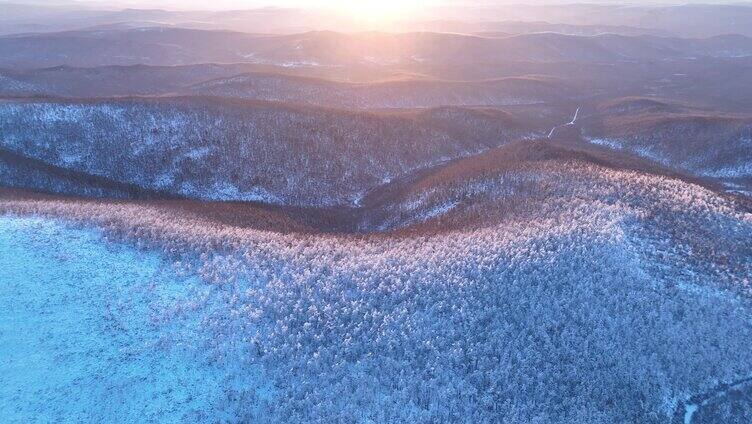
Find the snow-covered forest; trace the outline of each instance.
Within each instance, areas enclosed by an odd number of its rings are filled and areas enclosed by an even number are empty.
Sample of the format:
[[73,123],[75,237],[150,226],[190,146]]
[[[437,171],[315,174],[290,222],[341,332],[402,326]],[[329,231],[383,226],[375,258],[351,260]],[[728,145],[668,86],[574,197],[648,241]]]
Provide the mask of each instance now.
[[[752,421],[752,9],[746,5],[534,4],[434,7],[411,0],[352,3],[367,20],[316,8],[272,7],[244,10],[175,10],[157,5],[121,10],[109,2],[0,2],[0,423],[327,423],[746,424]],[[385,8],[403,10],[398,21],[384,22]]]
[[[717,385],[747,378],[752,359],[746,345],[752,333],[749,299],[752,270],[752,215],[737,203],[689,183],[579,163],[541,161],[481,178],[455,188],[434,187],[430,192],[443,192],[442,201],[458,204],[442,217],[450,231],[425,230],[357,236],[272,232],[234,226],[171,210],[158,205],[62,201],[40,198],[5,200],[1,206],[13,216],[42,214],[37,220],[6,218],[6,238],[36,228],[84,243],[83,251],[60,252],[90,280],[102,285],[91,287],[103,303],[81,305],[85,314],[105,314],[110,326],[94,337],[117,337],[122,356],[99,358],[95,348],[84,359],[99,367],[120,360],[149,373],[155,349],[190,380],[214,369],[210,387],[199,394],[161,392],[165,370],[135,384],[159,401],[174,404],[160,412],[148,411],[158,421],[209,416],[244,422],[262,421],[491,422],[563,422],[667,422],[694,396],[714,389]],[[84,259],[114,242],[116,258],[103,263],[108,268],[138,257],[136,271],[103,276]],[[100,377],[108,393],[88,393],[93,402],[130,392],[120,386],[133,375],[119,368]],[[66,411],[61,392],[47,394],[49,401]],[[94,224],[98,231],[83,233],[76,229]],[[507,196],[495,197],[498,185],[507,189]],[[703,231],[683,231],[688,225]],[[555,182],[568,180],[565,189]]]
[[[351,204],[365,192],[401,174],[479,152],[507,142],[533,136],[535,127],[505,111],[444,108],[410,112],[372,113],[298,107],[271,103],[252,103],[188,98],[171,100],[92,102],[41,102],[13,101],[0,104],[0,130],[3,135],[0,148],[50,165],[136,186],[145,190],[208,200],[231,200],[260,201],[272,204],[304,206],[330,206]],[[67,192],[66,188],[33,178],[25,178],[22,171],[12,172],[17,186]]]

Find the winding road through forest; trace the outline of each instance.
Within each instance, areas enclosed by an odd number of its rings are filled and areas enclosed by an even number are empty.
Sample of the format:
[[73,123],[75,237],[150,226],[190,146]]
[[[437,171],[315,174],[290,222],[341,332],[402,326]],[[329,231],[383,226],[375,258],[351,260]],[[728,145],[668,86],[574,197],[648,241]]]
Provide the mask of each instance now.
[[556,126],[553,127],[547,136],[548,139],[551,139],[557,129],[568,126],[571,126],[575,124],[578,118],[579,113],[582,107],[578,107],[575,112],[573,117],[571,121],[567,123]]

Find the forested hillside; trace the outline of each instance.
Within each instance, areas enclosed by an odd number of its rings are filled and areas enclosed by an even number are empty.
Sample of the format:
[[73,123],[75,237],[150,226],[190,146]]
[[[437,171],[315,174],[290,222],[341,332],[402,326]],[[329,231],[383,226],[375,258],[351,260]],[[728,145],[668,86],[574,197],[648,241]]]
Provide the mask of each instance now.
[[[414,112],[366,113],[265,103],[193,98],[90,101],[6,101],[0,108],[0,128],[3,148],[50,165],[152,190],[206,200],[241,200],[300,206],[353,205],[368,190],[402,174],[481,151],[514,140],[534,137],[544,129],[503,110],[440,108]],[[22,186],[31,188],[67,192],[52,181],[37,181]]]

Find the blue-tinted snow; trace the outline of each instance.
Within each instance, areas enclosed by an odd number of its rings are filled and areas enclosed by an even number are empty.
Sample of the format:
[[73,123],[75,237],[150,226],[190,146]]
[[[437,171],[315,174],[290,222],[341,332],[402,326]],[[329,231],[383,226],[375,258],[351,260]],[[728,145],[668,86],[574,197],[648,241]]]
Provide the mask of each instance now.
[[[202,353],[202,323],[179,311],[191,308],[197,298],[208,298],[195,278],[179,276],[156,255],[104,242],[98,233],[69,228],[53,221],[36,218],[0,217],[0,423],[53,422],[199,422],[231,419],[234,414],[226,408],[233,406],[233,386],[254,387],[258,379],[253,367],[245,367],[241,376],[232,357],[209,357]],[[259,394],[266,395],[268,390],[261,388]],[[170,320],[162,318],[168,312]]]

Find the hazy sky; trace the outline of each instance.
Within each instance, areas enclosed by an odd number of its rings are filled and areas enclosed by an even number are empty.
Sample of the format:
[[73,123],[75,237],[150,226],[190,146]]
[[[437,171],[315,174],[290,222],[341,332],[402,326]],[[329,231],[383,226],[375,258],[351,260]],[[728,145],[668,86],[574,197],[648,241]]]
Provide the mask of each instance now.
[[[293,6],[297,7],[360,10],[377,9],[411,9],[433,6],[486,5],[497,4],[552,4],[575,3],[624,4],[676,4],[695,3],[718,4],[739,2],[723,0],[628,0],[622,1],[600,0],[214,0],[210,1],[200,0],[80,0],[79,3],[101,6],[111,6],[115,8],[128,7],[184,9],[198,10],[215,9],[243,9],[270,6],[289,7]],[[23,0],[16,0],[17,3],[23,3]]]

